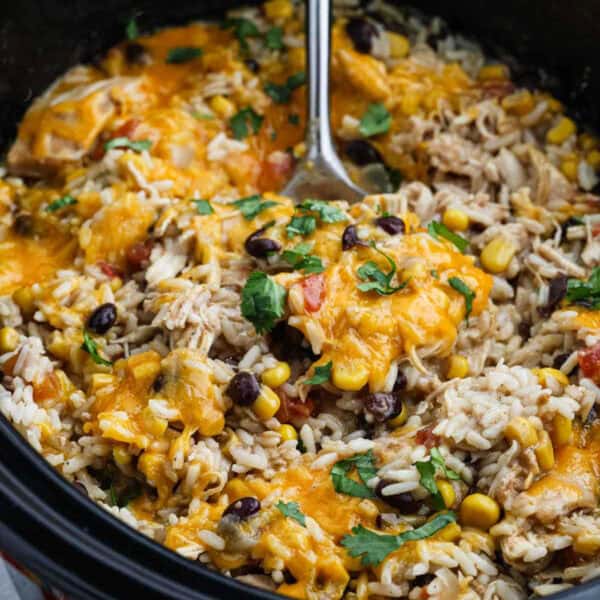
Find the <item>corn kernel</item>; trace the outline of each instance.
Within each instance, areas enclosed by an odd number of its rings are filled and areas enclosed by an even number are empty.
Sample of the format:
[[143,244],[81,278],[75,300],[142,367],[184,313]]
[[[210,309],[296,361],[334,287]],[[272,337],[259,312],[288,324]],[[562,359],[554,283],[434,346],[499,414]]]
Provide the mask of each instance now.
[[139,381],[144,380],[153,380],[157,377],[160,372],[160,363],[152,361],[147,361],[132,367],[131,371],[134,378]]
[[262,420],[268,420],[276,414],[280,407],[280,398],[272,389],[264,385],[261,388],[261,392],[253,404],[253,410],[257,417]]
[[527,90],[523,90],[507,96],[502,100],[501,104],[506,111],[517,116],[523,116],[531,112],[535,106],[535,102],[531,93]]
[[460,520],[463,525],[475,527],[486,531],[496,523],[497,523],[500,517],[500,507],[496,501],[489,496],[479,493],[474,493],[465,497],[460,506]]
[[577,159],[567,159],[563,160],[560,167],[562,172],[569,181],[576,181],[578,177],[578,163]]
[[478,74],[478,81],[490,81],[503,80],[508,79],[509,75],[509,71],[507,66],[503,64],[494,64],[490,65],[487,65],[481,68]]
[[34,296],[31,287],[21,287],[13,292],[12,297],[13,301],[18,305],[24,317],[28,319],[33,315],[35,311]]
[[227,119],[231,118],[236,112],[236,108],[232,101],[222,95],[218,95],[211,98],[210,102],[210,106],[213,111],[222,118]]
[[359,391],[368,381],[370,372],[363,364],[342,363],[337,363],[333,365],[332,374],[332,381],[335,386],[341,390],[346,391]]
[[571,437],[572,431],[572,422],[564,416],[560,414],[556,414],[553,419],[553,427],[552,438],[555,446],[562,446],[568,443]]
[[452,484],[445,480],[438,480],[436,483],[439,491],[445,504],[446,508],[451,508],[456,500],[456,495]]
[[287,53],[288,63],[292,71],[296,72],[305,70],[306,55],[304,47],[298,47],[296,48],[290,48]]
[[507,425],[504,430],[504,436],[511,441],[516,441],[520,444],[522,448],[527,448],[535,445],[538,441],[537,431],[530,421],[523,417],[514,417]]
[[289,379],[291,372],[289,364],[286,362],[278,362],[276,366],[263,372],[261,378],[262,382],[272,388],[279,387]]
[[225,493],[227,493],[230,502],[234,502],[240,498],[252,495],[251,491],[248,485],[242,480],[238,478],[234,478],[228,481],[224,489]]
[[452,355],[449,360],[449,364],[447,374],[447,379],[459,378],[463,378],[467,376],[469,372],[469,365],[468,361],[464,356],[458,355]]
[[91,377],[91,389],[93,393],[97,392],[100,389],[114,383],[116,379],[113,375],[105,373],[94,373]]
[[546,94],[544,98],[547,103],[549,112],[557,113],[563,111],[564,107],[562,103],[557,99]]
[[586,532],[577,536],[573,544],[573,550],[577,553],[590,556],[595,555],[600,551],[600,540],[598,535],[592,532]]
[[452,522],[447,525],[440,530],[436,535],[437,538],[447,542],[455,542],[461,536],[462,530],[461,526],[457,522]]
[[559,370],[554,368],[542,368],[538,369],[532,369],[532,371],[538,378],[539,383],[543,386],[547,386],[547,377],[550,377],[554,379],[563,386],[569,385],[569,380],[566,374]]
[[549,470],[554,466],[555,460],[554,451],[550,437],[544,429],[539,435],[539,440],[534,450],[539,466],[542,470]]
[[515,246],[508,240],[502,237],[497,237],[490,241],[484,248],[481,253],[480,258],[483,267],[488,271],[495,274],[499,274],[507,269],[516,251]]
[[20,337],[18,332],[14,328],[10,327],[4,327],[0,329],[0,354],[8,352],[15,350],[19,342]]
[[295,429],[292,425],[284,424],[279,427],[278,431],[281,437],[282,442],[294,440],[298,440],[298,435]]
[[579,145],[582,149],[586,151],[590,151],[598,147],[599,140],[594,136],[586,132],[584,132],[579,136],[578,141]]
[[469,226],[469,216],[463,211],[458,209],[448,208],[444,211],[442,219],[444,225],[450,229],[456,231],[465,231]]
[[586,161],[590,166],[596,170],[600,170],[600,150],[593,150],[588,153],[586,157]]
[[112,452],[114,461],[120,465],[126,465],[130,463],[132,458],[131,454],[127,452],[126,448],[119,446],[114,447]]
[[395,416],[391,418],[388,422],[390,426],[395,428],[400,427],[407,421],[408,415],[408,411],[406,403],[403,401],[401,401],[401,409],[399,413]]
[[562,116],[554,127],[553,127],[547,132],[546,137],[547,142],[551,144],[561,144],[572,135],[576,132],[576,125],[570,118]]
[[157,418],[151,411],[148,407],[142,411],[142,415],[143,423],[145,430],[152,435],[158,438],[162,436],[165,432],[168,426],[168,421],[165,419]]
[[123,283],[122,279],[119,277],[115,277],[111,279],[110,283],[110,287],[113,292],[117,291],[122,287]]
[[393,32],[387,32],[387,35],[389,43],[390,54],[392,58],[397,59],[403,58],[409,54],[410,48],[410,43],[408,39],[404,36]]
[[293,14],[293,4],[288,0],[271,0],[264,4],[264,10],[267,17],[272,20],[285,20],[290,18]]

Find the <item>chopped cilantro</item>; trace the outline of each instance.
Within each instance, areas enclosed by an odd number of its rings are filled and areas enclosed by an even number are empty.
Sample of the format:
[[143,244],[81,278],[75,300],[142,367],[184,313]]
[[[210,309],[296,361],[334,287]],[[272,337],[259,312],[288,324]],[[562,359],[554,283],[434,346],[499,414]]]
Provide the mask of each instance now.
[[321,259],[318,256],[310,255],[310,252],[312,245],[307,243],[300,243],[292,249],[286,250],[282,253],[282,258],[291,265],[294,270],[302,270],[305,274],[314,273],[321,273],[324,269]]
[[310,378],[304,381],[304,384],[309,385],[319,385],[328,382],[330,379],[332,367],[332,361],[330,361],[324,365],[319,366],[315,367],[313,376]]
[[251,220],[257,216],[262,211],[278,204],[276,201],[263,201],[260,195],[252,195],[254,196],[245,197],[233,202],[232,205],[239,209],[247,220]]
[[84,351],[88,352],[95,363],[100,365],[107,366],[111,366],[113,363],[103,358],[99,355],[96,342],[92,338],[88,332],[85,329],[83,332],[83,337],[84,341],[81,347]]
[[432,448],[430,452],[430,461],[418,461],[414,464],[420,475],[420,483],[432,496],[433,507],[437,510],[442,510],[446,508],[443,498],[439,490],[435,477],[436,471],[440,471],[447,479],[457,480],[461,478],[457,473],[447,467],[443,458],[438,448]]
[[200,120],[212,120],[215,118],[213,114],[206,113],[202,113],[197,111],[191,113],[194,118]]
[[124,148],[132,150],[136,152],[140,152],[148,150],[152,147],[152,140],[139,140],[135,141],[131,140],[127,137],[117,137],[108,141],[103,145],[106,152],[114,148]]
[[66,195],[50,203],[45,209],[46,212],[55,212],[67,206],[76,204],[77,200],[73,197],[69,195]]
[[365,282],[357,285],[358,289],[363,292],[374,291],[380,295],[390,295],[404,288],[407,284],[408,280],[394,287],[391,283],[397,270],[396,262],[389,256],[378,249],[372,242],[371,247],[382,256],[384,257],[390,266],[390,270],[386,274],[374,261],[369,261],[358,268],[357,273],[360,279]]
[[315,199],[306,199],[296,207],[297,209],[303,212],[316,212],[319,216],[320,220],[325,223],[332,223],[341,222],[347,220],[347,217],[341,209],[326,201]]
[[308,235],[316,230],[316,219],[312,216],[293,216],[286,228],[288,237],[292,238],[296,235]]
[[247,38],[260,36],[259,30],[254,22],[244,18],[234,18],[228,19],[222,24],[222,29],[233,29],[234,34],[238,40],[240,47],[243,52],[249,52],[249,47]]
[[306,521],[305,516],[300,510],[299,504],[295,502],[284,503],[283,501],[279,501],[276,505],[276,507],[285,517],[291,518],[295,520],[303,526],[306,527]]
[[289,76],[284,84],[277,84],[270,82],[265,83],[264,91],[272,98],[275,103],[282,104],[289,102],[292,92],[297,88],[303,85],[306,80],[305,72],[299,72]]
[[126,35],[128,40],[134,40],[139,37],[139,28],[136,20],[136,16],[132,16],[128,22],[126,26]]
[[274,50],[278,50],[283,48],[283,28],[276,26],[274,26],[267,31],[264,38],[265,42],[265,46],[269,49]]
[[239,140],[248,136],[250,128],[254,134],[258,133],[262,124],[264,117],[257,114],[251,107],[247,107],[241,110],[230,119],[229,123],[235,138]]
[[363,136],[368,137],[387,132],[390,128],[392,119],[390,114],[382,103],[371,103],[362,117],[359,124],[359,131]]
[[386,167],[387,172],[393,192],[397,191],[403,179],[402,173],[397,169],[390,167]]
[[[374,497],[374,493],[372,489],[367,486],[368,481],[376,477],[377,471],[372,450],[364,454],[358,454],[346,459],[340,460],[333,465],[331,472],[331,477],[334,488],[337,492],[360,498],[370,498]],[[360,483],[347,475],[355,468],[361,481]]]
[[455,512],[449,511],[438,515],[418,528],[406,531],[398,535],[386,535],[378,534],[359,525],[352,529],[352,535],[346,535],[342,538],[341,543],[352,557],[361,557],[361,565],[366,566],[372,566],[380,564],[390,553],[401,547],[404,543],[428,538],[449,524],[456,521]]
[[170,64],[181,64],[202,56],[203,52],[202,48],[194,46],[181,46],[179,47],[175,47],[170,49],[167,55],[166,62]]
[[192,201],[195,205],[197,213],[201,215],[209,215],[214,213],[214,210],[211,205],[209,201],[205,199],[192,199]]
[[449,285],[458,292],[464,296],[465,300],[466,311],[465,318],[468,323],[468,318],[472,310],[472,304],[475,297],[476,293],[469,288],[460,278],[456,277],[450,277],[448,280]]
[[567,286],[566,299],[571,302],[582,305],[595,310],[600,309],[600,267],[595,267],[587,281],[575,279],[568,279]]
[[435,269],[431,269],[430,272],[431,276],[436,279],[438,280],[440,279],[438,271]]
[[294,113],[290,113],[288,116],[288,122],[291,124],[295,125],[299,125],[300,121],[300,118],[298,114]]
[[469,244],[468,240],[456,234],[447,228],[443,223],[436,221],[431,221],[428,226],[428,233],[436,239],[443,237],[455,245],[459,250],[459,251],[464,253]]
[[270,331],[277,320],[283,316],[285,306],[286,290],[265,273],[257,270],[249,276],[241,293],[241,311],[243,316],[253,324],[258,334]]

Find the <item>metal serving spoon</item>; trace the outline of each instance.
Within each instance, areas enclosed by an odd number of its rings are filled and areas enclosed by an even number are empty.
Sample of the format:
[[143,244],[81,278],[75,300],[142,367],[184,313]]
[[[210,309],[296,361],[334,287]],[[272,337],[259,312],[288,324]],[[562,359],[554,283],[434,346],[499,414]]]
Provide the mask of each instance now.
[[330,38],[331,0],[307,0],[306,7],[307,83],[308,115],[305,141],[307,149],[306,154],[298,165],[291,179],[281,193],[298,201],[311,197],[325,200],[342,199],[351,202],[360,201],[367,193],[351,181],[345,170],[332,142],[329,116],[330,103],[329,98]]

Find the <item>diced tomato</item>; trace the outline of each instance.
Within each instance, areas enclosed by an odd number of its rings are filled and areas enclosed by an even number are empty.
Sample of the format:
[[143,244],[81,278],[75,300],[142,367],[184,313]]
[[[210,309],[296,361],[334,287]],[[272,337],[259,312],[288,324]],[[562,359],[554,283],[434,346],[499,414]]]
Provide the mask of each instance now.
[[146,261],[148,260],[152,250],[152,240],[147,240],[144,242],[139,242],[135,244],[127,250],[126,257],[129,264],[134,270],[139,270]]
[[279,189],[289,179],[294,167],[294,160],[292,156],[289,152],[285,152],[279,151],[275,157],[271,156],[261,164],[261,172],[259,180],[259,187],[264,190]]
[[305,402],[304,402],[299,398],[288,397],[280,388],[278,392],[281,402],[280,408],[276,415],[278,420],[283,423],[287,423],[292,422],[296,419],[301,418],[306,418],[311,415],[315,407],[314,402],[311,398],[307,398]]
[[427,448],[430,449],[440,444],[439,438],[433,432],[433,425],[418,430],[415,437],[417,444],[423,445]]
[[121,277],[122,274],[118,268],[110,264],[100,260],[97,264],[101,271],[108,277],[113,278],[117,277]]
[[317,311],[320,307],[323,301],[325,293],[325,280],[323,274],[318,274],[312,275],[302,280],[302,286],[304,297],[304,303],[305,309],[311,312]]
[[600,343],[597,344],[589,348],[583,350],[579,352],[578,359],[579,365],[584,376],[592,379],[595,383],[600,384]]
[[600,233],[600,225],[596,225],[592,227],[592,236],[595,237],[599,235]]

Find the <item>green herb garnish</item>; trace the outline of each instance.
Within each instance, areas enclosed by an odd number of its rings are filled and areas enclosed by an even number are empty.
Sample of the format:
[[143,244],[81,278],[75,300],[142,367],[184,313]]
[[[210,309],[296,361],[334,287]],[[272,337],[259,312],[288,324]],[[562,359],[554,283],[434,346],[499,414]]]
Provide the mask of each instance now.
[[341,209],[326,201],[315,199],[306,199],[296,207],[297,209],[304,212],[316,212],[319,216],[320,220],[325,223],[334,223],[347,220],[347,216]]
[[206,113],[202,113],[197,111],[195,111],[191,113],[194,118],[200,120],[212,120],[215,118],[213,114]]
[[248,197],[242,198],[233,202],[232,205],[239,209],[246,220],[251,220],[263,211],[278,204],[276,201],[263,201],[260,195],[254,195]]
[[244,18],[232,18],[223,22],[222,29],[233,29],[234,34],[238,40],[240,47],[243,52],[249,52],[249,47],[247,38],[260,36],[260,32],[254,22]]
[[181,46],[179,47],[175,47],[170,49],[167,55],[166,62],[169,64],[181,64],[202,56],[203,52],[202,48],[194,46]]
[[192,201],[196,208],[197,213],[201,215],[209,215],[214,213],[214,210],[211,205],[209,201],[205,199],[193,199]]
[[310,254],[310,251],[313,245],[306,243],[300,243],[292,249],[286,250],[282,253],[282,258],[291,265],[294,270],[302,270],[305,274],[314,273],[321,273],[324,269],[321,258]]
[[112,362],[109,361],[103,358],[99,355],[96,342],[92,338],[88,332],[85,329],[83,332],[83,337],[84,341],[81,347],[84,351],[88,352],[95,363],[100,365],[107,366],[112,366]]
[[313,376],[310,378],[304,381],[304,384],[309,385],[319,385],[328,382],[330,379],[332,367],[333,363],[330,361],[324,365],[315,367]]
[[152,147],[152,140],[141,140],[135,141],[131,140],[127,137],[117,137],[108,141],[104,144],[104,148],[107,152],[112,149],[117,148],[124,148],[132,150],[136,152],[142,152],[148,150]]
[[296,235],[308,235],[315,231],[316,227],[316,219],[312,216],[293,216],[286,228],[288,237],[292,238]]
[[460,476],[455,472],[447,467],[443,458],[438,448],[432,448],[430,452],[430,461],[418,461],[414,464],[420,475],[420,484],[431,494],[433,506],[437,510],[442,510],[446,508],[443,498],[439,490],[435,477],[436,471],[440,471],[447,479],[459,480]]
[[285,305],[286,291],[284,287],[280,285],[263,272],[257,271],[249,275],[241,295],[241,311],[243,316],[253,324],[258,334],[270,331],[277,320],[283,316]]
[[360,279],[365,282],[357,285],[358,289],[363,292],[374,291],[380,295],[390,295],[406,287],[408,280],[397,286],[392,286],[391,282],[395,275],[397,268],[395,261],[389,256],[377,248],[374,243],[370,243],[371,247],[378,253],[385,258],[390,266],[390,270],[386,273],[373,261],[369,261],[358,268],[357,273]]
[[438,280],[440,279],[438,271],[435,269],[431,269],[430,272],[431,276],[436,279]]
[[443,223],[435,221],[431,221],[428,226],[428,233],[436,239],[443,237],[455,245],[459,250],[459,251],[464,253],[469,244],[468,240],[456,234],[447,228]]
[[596,310],[600,309],[600,267],[595,267],[587,281],[575,279],[568,279],[567,286],[566,299],[570,302],[583,305],[589,308]]
[[472,310],[472,304],[475,297],[476,293],[469,288],[460,278],[456,277],[450,277],[448,280],[449,285],[458,292],[464,296],[465,300],[466,311],[465,318],[468,323],[468,318]]
[[46,212],[55,212],[67,206],[73,205],[77,203],[77,200],[73,197],[69,195],[66,195],[50,203],[45,209]]
[[248,136],[250,128],[254,134],[257,134],[262,124],[264,117],[258,114],[251,107],[246,107],[240,111],[230,119],[229,123],[235,138],[239,140]]
[[283,28],[276,26],[274,26],[267,31],[264,38],[265,42],[265,46],[269,49],[274,50],[278,50],[283,48]]
[[382,103],[371,103],[362,117],[359,124],[359,131],[364,137],[368,137],[386,132],[390,129],[392,118],[390,114]]
[[404,532],[398,535],[386,535],[378,534],[359,525],[352,529],[352,535],[347,535],[342,538],[341,543],[352,557],[361,557],[361,565],[366,566],[378,565],[392,552],[401,547],[404,543],[428,538],[449,524],[456,521],[455,512],[449,511],[438,515],[418,528]]
[[283,501],[279,501],[276,505],[276,507],[285,517],[291,518],[295,520],[303,526],[306,527],[306,521],[305,516],[300,510],[299,504],[295,502],[284,503]]
[[[346,459],[336,462],[333,466],[331,472],[331,477],[334,488],[337,492],[360,498],[370,498],[374,497],[374,493],[372,489],[367,486],[368,481],[376,477],[377,471],[372,450],[370,450],[365,454],[358,454]],[[347,475],[355,468],[362,483],[351,478]]]
[[137,24],[136,18],[134,15],[128,22],[126,26],[126,35],[128,40],[134,40],[139,37],[139,28]]
[[299,125],[300,121],[300,119],[299,115],[295,113],[292,113],[288,115],[288,122],[291,124],[295,125]]
[[264,90],[273,100],[276,104],[284,104],[289,102],[293,91],[304,84],[306,80],[305,72],[299,72],[287,78],[285,84],[277,84],[270,82],[266,83]]

